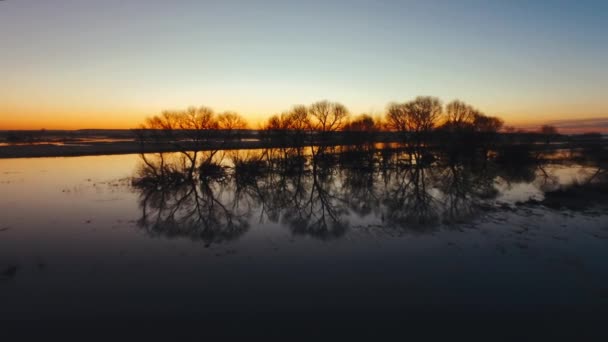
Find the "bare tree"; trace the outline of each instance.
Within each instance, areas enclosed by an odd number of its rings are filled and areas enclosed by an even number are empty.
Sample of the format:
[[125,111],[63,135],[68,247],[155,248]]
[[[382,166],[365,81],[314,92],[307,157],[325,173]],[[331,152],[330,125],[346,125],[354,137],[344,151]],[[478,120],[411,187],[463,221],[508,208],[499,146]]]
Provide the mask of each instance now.
[[390,103],[387,109],[386,120],[386,128],[400,132],[405,132],[409,130],[408,121],[408,111],[406,105],[397,103]]
[[369,115],[363,114],[350,121],[344,128],[345,133],[346,131],[345,140],[349,143],[355,145],[355,148],[374,148],[373,144],[376,139],[376,134],[380,129],[377,122]]
[[191,132],[193,139],[207,138],[206,132],[213,130],[218,128],[217,120],[212,109],[207,107],[202,106],[198,108],[190,107],[185,111],[181,112],[173,112],[172,114],[176,119],[178,126],[177,128],[182,130]]
[[201,107],[199,108],[191,107],[183,111],[165,111],[161,114],[147,119],[142,128],[149,130],[162,131],[168,137],[173,140],[180,138],[176,136],[178,130],[183,134],[182,138],[194,143],[200,143],[205,142],[208,138],[208,132],[218,128],[218,124],[214,114],[213,110],[207,107]]
[[272,115],[262,127],[264,130],[271,131],[283,130],[286,129],[285,126],[285,121],[287,114],[283,113],[279,115],[278,114]]
[[310,125],[310,118],[308,109],[303,105],[295,105],[288,115],[288,128],[292,130],[301,132],[307,129]]
[[[140,138],[142,145],[146,143],[155,143],[168,144],[181,153],[189,162],[188,177],[193,177],[195,168],[197,164],[198,152],[204,149],[210,149],[214,142],[212,142],[213,132],[219,128],[218,122],[212,109],[203,106],[198,108],[192,107],[182,111],[165,111],[159,115],[147,119],[139,133]],[[204,162],[210,162],[218,148],[216,148]],[[146,157],[142,152],[142,158],[146,164],[151,163],[151,161],[146,161]]]
[[487,116],[478,112],[474,114],[474,119],[473,123],[475,131],[482,133],[496,133],[500,131],[504,124],[503,120],[497,117]]
[[310,128],[308,109],[304,106],[299,105],[294,107],[290,112],[284,112],[279,115],[274,114],[262,128],[266,131],[265,135],[272,140],[278,141],[282,145],[301,145],[304,141],[305,135],[305,131]]
[[346,124],[349,113],[345,106],[336,102],[331,102],[324,100],[325,101],[320,101],[313,104],[309,107],[308,112],[310,115],[310,121],[309,125],[312,130],[324,133],[329,132],[333,132],[341,130],[344,126]]
[[266,130],[287,130],[302,131],[310,127],[308,113],[308,109],[304,106],[295,106],[292,110],[288,112],[284,112],[279,115],[276,114],[270,117],[267,122],[263,128]]
[[228,131],[236,130],[240,130],[247,129],[248,125],[245,119],[237,113],[228,111],[221,114],[217,117],[218,125],[220,130],[230,130]]
[[387,114],[387,124],[389,128],[394,130],[415,133],[415,134],[429,132],[436,126],[442,114],[442,106],[440,100],[434,97],[417,97],[415,100],[401,104],[394,103],[389,106]]
[[475,119],[475,116],[479,114],[477,110],[471,106],[459,100],[455,100],[446,105],[445,112],[446,120],[446,124],[449,128],[457,130],[461,130],[466,129],[471,127]]
[[228,111],[223,113],[218,116],[218,128],[224,131],[222,134],[228,138],[235,139],[241,142],[242,134],[242,130],[248,129],[248,125],[245,119],[237,113]]
[[350,122],[346,126],[345,124],[344,130],[348,131],[363,132],[372,132],[377,130],[378,128],[376,125],[376,123],[372,117],[366,114],[362,114]]

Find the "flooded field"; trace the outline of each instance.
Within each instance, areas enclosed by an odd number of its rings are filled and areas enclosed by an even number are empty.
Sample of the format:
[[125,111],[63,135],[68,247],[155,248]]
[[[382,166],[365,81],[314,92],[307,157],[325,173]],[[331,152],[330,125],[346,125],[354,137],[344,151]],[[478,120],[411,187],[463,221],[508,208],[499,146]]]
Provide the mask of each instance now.
[[280,149],[161,154],[0,160],[0,318],[72,318],[207,315],[217,313],[359,313],[365,315],[396,312],[400,314],[433,313],[600,313],[608,311],[608,214],[605,198],[605,171],[599,164],[554,154],[535,159],[521,158],[482,160],[438,154],[414,154],[396,150],[319,150],[287,148]]

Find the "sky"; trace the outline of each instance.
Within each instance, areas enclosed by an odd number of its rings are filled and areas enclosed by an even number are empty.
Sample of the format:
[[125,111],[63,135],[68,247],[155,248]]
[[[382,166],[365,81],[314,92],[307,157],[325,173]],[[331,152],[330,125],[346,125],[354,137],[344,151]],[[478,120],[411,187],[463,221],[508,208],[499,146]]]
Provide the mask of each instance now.
[[205,105],[220,111],[231,110],[241,113],[253,126],[269,116],[291,108],[294,104],[308,104],[323,99],[344,103],[352,113],[382,114],[389,102],[404,102],[421,95],[437,96],[445,102],[460,98],[488,114],[500,116],[510,125],[532,125],[540,122],[608,118],[608,1],[381,1],[313,1],[93,0],[1,0],[0,5],[0,129],[131,128],[166,109],[177,109]]

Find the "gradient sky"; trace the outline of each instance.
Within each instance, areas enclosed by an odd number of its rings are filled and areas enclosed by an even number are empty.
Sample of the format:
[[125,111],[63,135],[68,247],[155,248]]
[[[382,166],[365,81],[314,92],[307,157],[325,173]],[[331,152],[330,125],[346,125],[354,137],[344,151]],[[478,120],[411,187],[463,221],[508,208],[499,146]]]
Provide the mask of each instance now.
[[135,127],[146,117],[167,109],[179,109],[194,105],[207,105],[219,111],[235,109],[253,123],[299,103],[306,104],[325,98],[344,103],[354,113],[382,113],[388,102],[408,100],[418,95],[434,95],[446,101],[456,98],[469,102],[489,114],[502,116],[508,123],[520,124],[550,120],[608,117],[608,1],[310,1],[78,0],[0,0],[0,129],[113,128]]

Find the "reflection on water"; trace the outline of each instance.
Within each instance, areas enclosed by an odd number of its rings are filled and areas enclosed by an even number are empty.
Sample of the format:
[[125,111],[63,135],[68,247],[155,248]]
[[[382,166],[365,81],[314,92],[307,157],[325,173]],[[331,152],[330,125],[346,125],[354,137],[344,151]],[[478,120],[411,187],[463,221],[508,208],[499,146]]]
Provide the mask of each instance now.
[[530,201],[543,201],[545,192],[552,194],[575,186],[600,188],[605,187],[606,179],[602,163],[561,163],[560,151],[536,157],[522,147],[499,152],[493,159],[481,158],[477,155],[467,157],[438,152],[424,155],[391,148],[381,150],[336,147],[329,149],[292,148],[223,152],[207,152],[197,156],[173,154],[144,155],[133,185],[139,191],[142,216],[138,224],[152,235],[181,236],[202,240],[207,244],[235,239],[246,232],[251,222],[277,222],[297,235],[307,235],[321,239],[341,238],[350,229],[373,227],[379,231],[399,234],[406,232],[431,232],[441,227],[449,229],[451,224],[471,222],[482,213]]
[[226,190],[227,183],[216,179],[208,182],[180,182],[171,186],[164,186],[151,183],[141,187],[142,191],[140,201],[142,209],[142,216],[138,223],[152,235],[163,235],[168,237],[179,236],[185,236],[195,240],[201,240],[208,244],[215,242],[229,241],[246,232],[249,226],[248,221],[248,211],[240,209],[233,195],[230,199],[221,194]]
[[0,159],[0,318],[65,317],[147,316],[212,314],[219,312],[350,312],[363,313],[474,312],[605,312],[608,277],[608,214],[606,210],[607,179],[605,149],[539,153],[522,146],[509,146],[484,153],[456,151],[414,151],[391,145],[381,149],[366,147],[281,148],[260,150],[36,159]]

